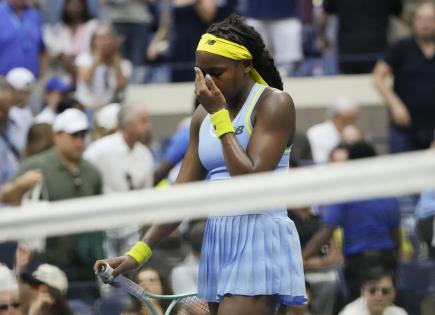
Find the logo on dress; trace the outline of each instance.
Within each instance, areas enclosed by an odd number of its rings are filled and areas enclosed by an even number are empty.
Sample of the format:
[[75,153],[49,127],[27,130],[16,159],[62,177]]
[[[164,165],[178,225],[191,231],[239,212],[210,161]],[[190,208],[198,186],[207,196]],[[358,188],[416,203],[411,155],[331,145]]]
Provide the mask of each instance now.
[[244,127],[244,125],[239,125],[241,126],[237,126],[235,129],[235,135],[239,135],[243,133]]

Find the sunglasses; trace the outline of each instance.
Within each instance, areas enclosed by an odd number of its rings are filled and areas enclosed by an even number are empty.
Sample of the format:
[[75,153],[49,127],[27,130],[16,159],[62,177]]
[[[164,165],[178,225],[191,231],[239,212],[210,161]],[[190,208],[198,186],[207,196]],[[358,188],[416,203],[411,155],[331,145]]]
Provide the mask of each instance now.
[[18,302],[14,302],[10,304],[0,304],[0,311],[5,311],[9,309],[17,309],[22,305]]
[[379,292],[384,296],[388,295],[392,293],[392,289],[391,288],[383,287],[377,287],[373,286],[368,288],[368,291],[370,295],[374,295]]

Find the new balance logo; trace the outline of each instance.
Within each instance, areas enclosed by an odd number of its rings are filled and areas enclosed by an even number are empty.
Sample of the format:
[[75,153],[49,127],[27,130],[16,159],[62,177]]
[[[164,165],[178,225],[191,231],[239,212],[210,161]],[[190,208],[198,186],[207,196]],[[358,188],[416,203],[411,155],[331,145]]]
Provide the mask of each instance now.
[[244,127],[244,125],[239,125],[241,126],[237,126],[235,129],[235,135],[239,135],[243,133]]

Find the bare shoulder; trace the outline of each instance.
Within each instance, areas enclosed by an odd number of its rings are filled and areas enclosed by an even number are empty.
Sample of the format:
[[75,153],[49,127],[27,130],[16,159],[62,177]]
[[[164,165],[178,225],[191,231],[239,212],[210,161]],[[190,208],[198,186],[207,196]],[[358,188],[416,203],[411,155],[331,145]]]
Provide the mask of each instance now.
[[256,116],[259,115],[267,114],[268,116],[279,117],[284,114],[284,117],[293,116],[295,111],[294,103],[292,97],[286,92],[273,88],[267,88],[263,93],[259,100],[259,102],[256,108]]

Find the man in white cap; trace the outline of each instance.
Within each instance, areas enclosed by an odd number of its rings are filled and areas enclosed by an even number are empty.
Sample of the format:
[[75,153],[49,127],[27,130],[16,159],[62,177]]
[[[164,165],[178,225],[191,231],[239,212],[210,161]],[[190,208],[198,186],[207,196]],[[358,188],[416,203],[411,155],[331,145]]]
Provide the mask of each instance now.
[[0,264],[0,315],[21,315],[20,307],[21,305],[19,297],[18,289],[18,285],[16,279],[11,270],[4,265]]
[[345,127],[356,123],[358,116],[358,107],[356,103],[345,97],[338,97],[333,101],[329,110],[328,111],[327,119],[323,122],[310,127],[307,132],[307,135],[310,145],[314,163],[319,164],[328,162],[330,153],[341,141],[341,134]]
[[[77,109],[70,108],[58,115],[53,124],[53,135],[54,148],[23,161],[18,176],[30,170],[41,170],[43,177],[42,196],[50,201],[54,201],[102,194],[102,182],[100,174],[94,166],[81,157],[85,148],[85,137],[90,127],[85,113]],[[85,233],[58,237],[52,237],[47,239],[44,258],[47,262],[58,266],[65,271],[71,281],[95,281],[95,276],[92,271],[92,267],[95,260],[104,256],[102,247],[103,233]],[[70,290],[70,297],[87,299],[98,296],[98,291],[96,287],[88,290]],[[17,198],[21,198],[25,192],[22,188],[16,187],[21,191],[15,191]]]

